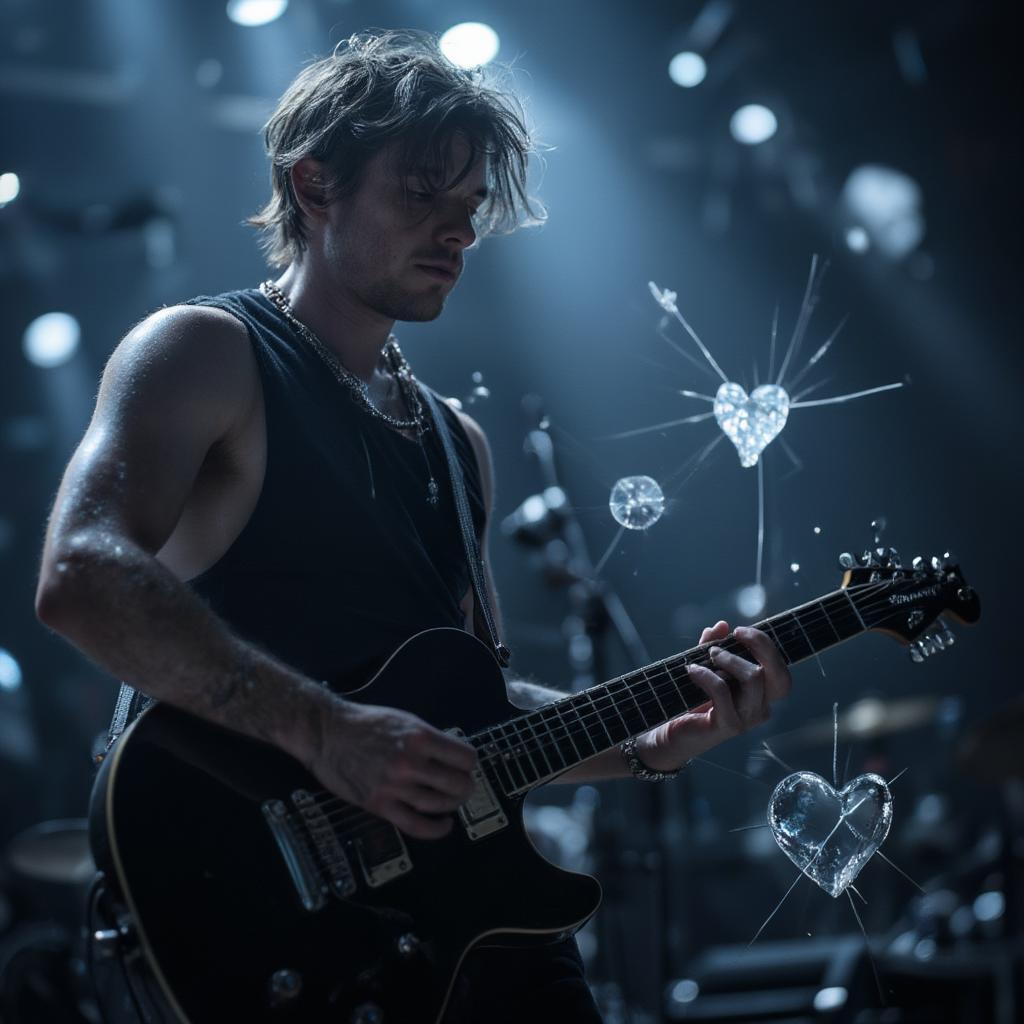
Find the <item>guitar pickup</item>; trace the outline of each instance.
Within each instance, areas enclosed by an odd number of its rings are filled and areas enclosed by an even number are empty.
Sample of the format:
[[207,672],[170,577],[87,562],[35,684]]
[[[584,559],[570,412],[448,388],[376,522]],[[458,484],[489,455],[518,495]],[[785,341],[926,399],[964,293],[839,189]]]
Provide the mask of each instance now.
[[392,826],[387,826],[382,822],[381,827],[368,830],[366,834],[356,839],[354,843],[366,883],[372,888],[378,887],[412,870],[412,863],[400,832]]
[[[482,768],[478,767],[473,774],[474,787],[470,796],[459,808],[458,812],[468,838],[474,842],[507,826],[508,820],[503,808]],[[447,730],[452,735],[464,738],[460,729]]]

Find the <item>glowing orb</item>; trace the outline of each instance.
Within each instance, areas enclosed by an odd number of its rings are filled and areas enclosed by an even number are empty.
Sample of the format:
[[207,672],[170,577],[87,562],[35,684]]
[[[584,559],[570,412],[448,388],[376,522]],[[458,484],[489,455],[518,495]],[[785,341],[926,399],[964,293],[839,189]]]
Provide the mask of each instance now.
[[653,478],[643,475],[620,478],[612,489],[609,502],[611,514],[620,525],[630,530],[647,530],[659,520],[665,510],[665,499],[661,487]]

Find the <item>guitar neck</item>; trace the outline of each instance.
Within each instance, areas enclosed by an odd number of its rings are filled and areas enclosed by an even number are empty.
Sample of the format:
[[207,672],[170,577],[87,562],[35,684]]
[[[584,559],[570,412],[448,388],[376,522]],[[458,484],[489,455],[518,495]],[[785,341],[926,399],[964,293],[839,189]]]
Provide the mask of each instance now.
[[[508,795],[523,793],[603,751],[707,702],[706,693],[687,677],[690,664],[710,666],[709,642],[646,666],[501,723],[473,737],[482,756],[493,766],[496,779]],[[753,625],[771,638],[788,666],[797,663],[869,630],[870,608],[858,606],[859,596],[844,588]],[[713,644],[753,661],[749,652],[733,635]]]

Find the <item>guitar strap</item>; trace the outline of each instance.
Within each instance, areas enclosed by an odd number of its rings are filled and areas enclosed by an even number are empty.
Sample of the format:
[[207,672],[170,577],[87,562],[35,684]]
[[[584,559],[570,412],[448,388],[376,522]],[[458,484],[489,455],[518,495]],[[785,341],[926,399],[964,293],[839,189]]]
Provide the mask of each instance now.
[[477,540],[465,488],[464,474],[451,437],[451,433],[439,404],[442,400],[428,387],[418,381],[421,393],[429,409],[446,457],[455,505],[474,592],[474,623],[478,633],[485,632],[489,639],[493,654],[502,667],[508,667],[512,652],[500,641],[488,595],[483,558]]
[[[457,516],[474,592],[474,623],[478,635],[485,634],[489,639],[493,654],[502,667],[508,666],[512,651],[500,641],[488,595],[483,560],[477,540],[466,492],[463,470],[454,446],[450,430],[439,404],[443,400],[425,385],[420,384],[420,391],[429,409],[446,458]],[[152,698],[122,681],[107,735],[105,750],[96,756],[95,761],[100,762],[118,737],[139,714],[156,702]]]

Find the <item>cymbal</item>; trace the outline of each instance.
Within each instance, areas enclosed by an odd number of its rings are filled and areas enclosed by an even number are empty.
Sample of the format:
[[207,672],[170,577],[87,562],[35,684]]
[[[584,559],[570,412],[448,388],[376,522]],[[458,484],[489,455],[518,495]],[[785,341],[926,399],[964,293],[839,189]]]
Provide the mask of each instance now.
[[[842,742],[869,740],[928,725],[934,720],[940,701],[934,695],[885,701],[877,698],[864,698],[851,705],[838,715],[838,739]],[[836,734],[834,720],[830,717],[815,720],[785,735],[785,743],[801,743],[809,745],[831,745]]]
[[43,822],[33,826],[14,837],[8,845],[7,858],[11,867],[25,877],[37,880],[76,885],[89,880],[96,872],[89,848],[87,822],[83,819],[62,819]]
[[1019,698],[971,728],[959,743],[956,753],[956,760],[959,767],[978,781],[987,782],[998,782],[1014,777],[1024,777],[1024,698]]

